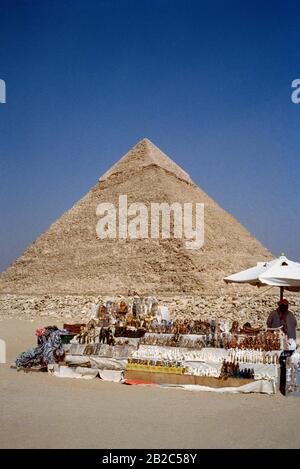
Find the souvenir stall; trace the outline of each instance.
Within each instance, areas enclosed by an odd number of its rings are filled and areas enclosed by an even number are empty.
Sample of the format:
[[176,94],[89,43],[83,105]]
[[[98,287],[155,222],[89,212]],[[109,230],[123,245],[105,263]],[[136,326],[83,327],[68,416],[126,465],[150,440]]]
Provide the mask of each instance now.
[[275,393],[279,387],[280,369],[279,359],[282,351],[287,348],[286,338],[281,330],[269,330],[245,325],[241,327],[237,322],[224,321],[179,320],[171,321],[167,308],[159,306],[158,301],[152,297],[130,297],[108,301],[106,304],[99,305],[92,318],[84,325],[63,325],[68,332],[69,343],[64,343],[65,355],[65,365],[52,365],[51,372],[56,376],[83,377],[88,378],[99,376],[103,379],[108,379],[130,383],[148,382],[160,384],[182,386],[189,389],[241,392],[258,392]]

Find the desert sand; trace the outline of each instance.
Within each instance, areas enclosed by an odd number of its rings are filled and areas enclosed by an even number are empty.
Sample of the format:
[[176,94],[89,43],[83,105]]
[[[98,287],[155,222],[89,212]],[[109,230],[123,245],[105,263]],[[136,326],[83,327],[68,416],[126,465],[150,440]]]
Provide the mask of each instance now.
[[0,321],[0,337],[7,342],[7,364],[0,366],[0,448],[209,448],[296,448],[300,446],[300,414],[299,399],[294,397],[286,398],[279,394],[271,396],[261,395],[240,395],[204,393],[195,393],[182,390],[140,386],[136,387],[104,382],[99,379],[88,381],[56,378],[44,373],[29,373],[19,372],[9,367],[18,353],[35,344],[34,329],[44,323],[40,320],[33,322],[15,319]]

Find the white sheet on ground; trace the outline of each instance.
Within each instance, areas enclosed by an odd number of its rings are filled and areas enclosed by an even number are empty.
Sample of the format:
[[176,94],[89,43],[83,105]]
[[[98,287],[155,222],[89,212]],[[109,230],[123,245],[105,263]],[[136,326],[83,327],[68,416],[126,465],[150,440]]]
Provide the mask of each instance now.
[[83,367],[77,367],[73,368],[66,366],[56,366],[51,370],[49,370],[50,373],[57,377],[66,378],[76,378],[89,379],[93,379],[99,375],[99,373],[98,369],[87,368]]
[[106,381],[121,382],[121,381],[123,378],[123,373],[122,371],[108,370],[99,370],[100,378]]
[[101,357],[90,355],[71,355],[69,354],[65,356],[65,362],[69,365],[81,365],[84,363],[90,363],[91,367],[99,369],[118,370],[124,370],[126,367],[127,359],[117,359],[113,358]]
[[88,368],[79,366],[75,367],[54,365],[48,367],[48,371],[54,376],[62,378],[88,379],[93,379],[99,376],[102,379],[106,381],[119,382],[123,379],[123,372],[114,370],[99,370],[96,368]]
[[272,394],[276,393],[276,387],[274,381],[262,380],[259,380],[237,387],[212,388],[212,387],[197,385],[189,385],[167,386],[163,386],[168,388],[173,387],[184,389],[190,391],[205,391],[221,393],[261,393]]

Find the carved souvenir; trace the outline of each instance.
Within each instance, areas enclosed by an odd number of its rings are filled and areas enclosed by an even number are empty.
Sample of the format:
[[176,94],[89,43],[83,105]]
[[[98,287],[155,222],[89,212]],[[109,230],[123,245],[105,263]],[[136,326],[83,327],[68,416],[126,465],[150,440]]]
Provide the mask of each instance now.
[[108,345],[114,345],[114,338],[113,333],[111,328],[108,328],[106,332],[106,340]]
[[79,343],[80,344],[84,344],[85,342],[85,326],[81,326],[80,329],[80,334],[78,335]]
[[228,347],[231,348],[236,348],[238,345],[238,341],[236,336],[234,335],[233,335],[229,343]]
[[88,345],[85,347],[84,354],[87,355],[92,355],[94,352],[94,347],[92,345]]
[[106,333],[104,327],[101,327],[99,335],[99,342],[100,344],[105,343]]
[[128,309],[127,306],[126,302],[123,300],[121,300],[119,305],[118,314],[124,315],[127,314]]
[[233,321],[232,326],[230,330],[230,332],[234,334],[234,333],[238,333],[239,329],[239,325],[238,321]]
[[107,308],[106,306],[102,304],[99,309],[98,314],[99,319],[104,319],[105,315],[106,317],[107,312]]
[[108,314],[112,314],[112,312],[113,302],[110,300],[109,299],[106,303],[106,311]]
[[133,313],[128,313],[126,319],[126,326],[129,327],[135,327],[136,323],[136,321]]

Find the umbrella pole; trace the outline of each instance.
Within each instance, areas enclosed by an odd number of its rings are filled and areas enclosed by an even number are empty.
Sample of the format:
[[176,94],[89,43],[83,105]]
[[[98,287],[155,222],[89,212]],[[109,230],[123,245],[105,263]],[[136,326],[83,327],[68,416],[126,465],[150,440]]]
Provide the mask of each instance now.
[[283,297],[284,287],[280,287],[280,300],[283,300]]

